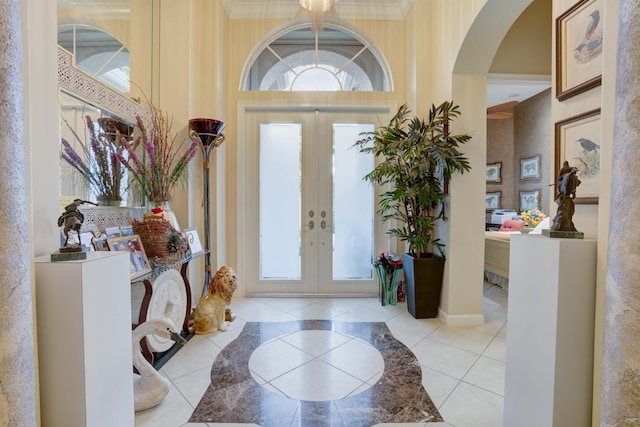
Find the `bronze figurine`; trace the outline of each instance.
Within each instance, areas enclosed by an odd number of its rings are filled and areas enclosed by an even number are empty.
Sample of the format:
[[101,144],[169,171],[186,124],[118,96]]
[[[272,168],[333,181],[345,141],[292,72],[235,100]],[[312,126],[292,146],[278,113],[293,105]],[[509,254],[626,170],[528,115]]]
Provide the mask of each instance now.
[[68,245],[70,235],[69,232],[75,231],[78,236],[78,241],[80,241],[80,230],[84,220],[84,216],[78,209],[79,206],[83,204],[91,204],[97,206],[98,204],[80,199],[75,199],[73,202],[65,207],[65,211],[58,219],[58,227],[64,226],[63,232],[65,236],[65,241],[63,247],[76,247],[79,249],[81,245]]
[[568,161],[564,161],[563,165],[558,174],[556,184],[556,201],[558,205],[557,211],[552,223],[551,230],[556,231],[571,231],[578,232],[571,220],[575,211],[575,207],[573,199],[576,197],[576,188],[582,183],[577,176],[578,169],[569,165]]

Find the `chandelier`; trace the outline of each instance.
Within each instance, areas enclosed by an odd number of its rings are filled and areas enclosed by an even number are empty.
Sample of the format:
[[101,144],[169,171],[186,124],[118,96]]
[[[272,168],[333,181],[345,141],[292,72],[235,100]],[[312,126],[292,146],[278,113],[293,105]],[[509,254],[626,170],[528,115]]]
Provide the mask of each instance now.
[[312,14],[312,29],[317,32],[318,31],[322,31],[322,26],[323,14],[331,9],[332,6],[336,4],[340,0],[299,0],[300,6],[305,9],[309,10]]

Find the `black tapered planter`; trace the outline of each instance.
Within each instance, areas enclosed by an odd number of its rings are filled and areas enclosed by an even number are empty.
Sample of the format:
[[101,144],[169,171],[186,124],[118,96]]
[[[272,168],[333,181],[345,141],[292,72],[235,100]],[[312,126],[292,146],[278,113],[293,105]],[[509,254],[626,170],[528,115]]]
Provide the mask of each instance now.
[[416,258],[406,253],[402,255],[405,278],[405,289],[408,311],[415,318],[433,318],[437,317],[441,293],[445,259],[436,255],[426,258]]

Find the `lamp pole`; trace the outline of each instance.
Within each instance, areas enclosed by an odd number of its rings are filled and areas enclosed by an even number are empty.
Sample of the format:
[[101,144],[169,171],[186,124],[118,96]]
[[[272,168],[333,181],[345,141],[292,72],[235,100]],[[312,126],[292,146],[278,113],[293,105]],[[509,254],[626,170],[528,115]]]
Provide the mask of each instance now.
[[225,126],[223,122],[213,119],[189,119],[190,130],[189,135],[192,140],[198,137],[203,159],[203,196],[204,218],[204,237],[205,267],[204,282],[202,292],[203,296],[206,292],[209,284],[212,278],[211,251],[210,246],[211,221],[210,214],[210,164],[209,160],[211,152],[225,141],[225,136],[221,133]]

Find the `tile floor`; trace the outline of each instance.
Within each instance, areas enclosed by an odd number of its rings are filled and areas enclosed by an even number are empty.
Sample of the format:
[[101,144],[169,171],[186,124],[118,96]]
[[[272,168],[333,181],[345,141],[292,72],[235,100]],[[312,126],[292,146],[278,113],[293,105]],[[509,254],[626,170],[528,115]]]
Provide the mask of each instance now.
[[[227,331],[193,337],[160,371],[173,383],[170,393],[159,406],[136,414],[136,427],[188,427],[255,426],[255,424],[192,423],[188,421],[209,387],[213,362],[222,350],[239,336],[247,322],[287,322],[303,320],[331,320],[335,322],[384,322],[395,338],[408,347],[419,363],[422,371],[422,383],[445,422],[383,424],[379,426],[461,427],[500,427],[502,423],[506,339],[507,293],[500,288],[485,283],[483,309],[486,324],[479,326],[448,326],[436,319],[415,319],[407,312],[405,304],[382,307],[376,298],[233,298],[230,309],[238,316]],[[277,337],[257,348],[250,356],[247,368],[254,380],[272,393],[286,395],[295,399],[320,401],[337,399],[371,388],[382,374],[382,358],[374,348],[348,334],[333,334],[326,331],[305,331]],[[300,376],[308,375],[317,378],[313,388],[300,386],[299,377],[295,376],[296,368]],[[278,355],[289,364],[287,376],[283,375],[273,354]],[[353,358],[339,356],[345,351],[357,354],[358,364],[353,365]],[[329,375],[339,375],[342,381],[325,381]],[[305,362],[313,364],[317,369],[304,370]]]

